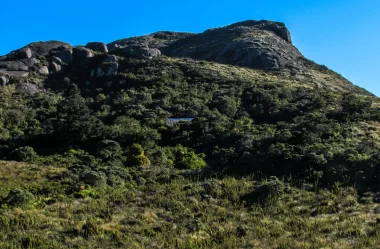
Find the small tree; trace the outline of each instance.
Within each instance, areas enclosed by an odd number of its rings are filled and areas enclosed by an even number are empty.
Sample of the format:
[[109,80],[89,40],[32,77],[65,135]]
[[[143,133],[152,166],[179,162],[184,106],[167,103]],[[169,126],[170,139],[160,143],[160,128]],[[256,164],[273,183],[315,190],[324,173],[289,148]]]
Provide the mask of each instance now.
[[129,155],[128,159],[131,165],[136,166],[148,167],[151,163],[149,159],[145,155],[143,147],[139,144],[133,144],[129,149]]
[[31,162],[37,159],[38,157],[33,148],[28,146],[23,146],[25,147],[20,147],[16,149],[11,153],[11,157],[15,160],[27,162]]

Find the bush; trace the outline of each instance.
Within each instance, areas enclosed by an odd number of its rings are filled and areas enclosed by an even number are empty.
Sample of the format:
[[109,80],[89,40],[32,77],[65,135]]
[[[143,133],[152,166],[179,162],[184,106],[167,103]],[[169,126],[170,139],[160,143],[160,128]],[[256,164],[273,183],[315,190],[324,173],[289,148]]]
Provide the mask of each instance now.
[[182,168],[189,169],[193,169],[195,170],[204,168],[207,164],[206,163],[203,159],[204,158],[204,154],[201,154],[199,155],[194,152],[187,152],[183,154],[181,159],[178,164],[179,167]]
[[111,140],[103,140],[97,144],[97,153],[101,159],[102,158],[104,160],[113,159],[121,157],[122,153],[122,150],[118,142]]
[[95,171],[87,170],[88,171],[84,171],[80,176],[80,179],[85,183],[94,186],[104,185],[106,183],[106,179],[104,175],[100,173]]
[[256,202],[258,202],[262,204],[272,204],[276,202],[284,193],[285,188],[284,183],[274,176],[271,176],[268,181],[263,182],[263,183],[256,187],[255,191],[251,193],[245,195],[240,198],[248,204],[252,204]]
[[130,164],[133,166],[139,166],[146,167],[150,166],[151,163],[149,159],[145,155],[143,147],[139,144],[134,144],[129,148],[129,152]]
[[11,206],[24,206],[30,204],[34,199],[34,195],[28,191],[26,190],[15,188],[11,190],[10,191],[8,195],[5,199],[5,203]]
[[11,152],[11,156],[14,160],[27,162],[31,162],[37,159],[38,157],[33,148],[28,146],[24,146],[26,147],[20,147]]

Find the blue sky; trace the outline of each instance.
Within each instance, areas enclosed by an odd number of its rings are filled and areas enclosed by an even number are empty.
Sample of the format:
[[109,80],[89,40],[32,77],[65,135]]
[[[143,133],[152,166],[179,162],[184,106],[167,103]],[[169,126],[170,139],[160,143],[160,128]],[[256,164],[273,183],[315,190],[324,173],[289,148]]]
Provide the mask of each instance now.
[[67,0],[63,1],[37,0],[2,1],[0,20],[1,25],[0,56],[34,41],[61,40],[76,45],[84,44],[90,41],[97,41],[110,42],[121,38],[151,33],[160,30],[199,32],[209,28],[221,26],[248,19],[267,19],[285,22],[291,32],[294,44],[305,56],[338,72],[354,83],[380,96],[380,82],[378,77],[380,70],[380,0],[320,0],[316,1],[306,0],[275,0],[269,1],[241,0],[225,1],[221,0],[163,1],[154,1],[150,0],[140,1],[118,0],[96,1]]

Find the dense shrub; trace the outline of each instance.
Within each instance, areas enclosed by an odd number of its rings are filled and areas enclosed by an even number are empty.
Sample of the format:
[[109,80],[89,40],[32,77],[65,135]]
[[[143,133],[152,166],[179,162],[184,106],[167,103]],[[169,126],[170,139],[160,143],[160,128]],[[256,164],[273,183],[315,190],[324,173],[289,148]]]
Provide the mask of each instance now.
[[37,159],[38,157],[33,148],[29,146],[23,146],[25,147],[20,147],[11,152],[11,157],[16,160],[21,161],[27,162],[31,162]]
[[33,195],[33,194],[26,190],[22,189],[15,188],[15,189],[10,190],[8,195],[5,199],[4,202],[9,205],[12,206],[25,206],[29,204],[35,200],[35,198]]

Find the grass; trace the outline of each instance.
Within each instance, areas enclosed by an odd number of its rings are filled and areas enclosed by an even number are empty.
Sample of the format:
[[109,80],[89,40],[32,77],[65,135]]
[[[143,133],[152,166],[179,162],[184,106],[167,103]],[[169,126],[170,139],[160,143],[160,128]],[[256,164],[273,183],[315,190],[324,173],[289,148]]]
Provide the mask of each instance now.
[[29,164],[27,163],[7,161],[0,161],[0,195],[4,195],[9,189],[17,187],[23,187],[30,186],[36,184],[41,184],[47,181],[49,177],[53,177],[59,175],[67,169],[50,166],[46,166],[42,167],[38,165]]
[[[96,193],[93,197],[85,196],[78,198],[68,197],[51,204],[37,205],[22,208],[2,206],[0,210],[0,248],[376,248],[380,237],[380,225],[377,220],[379,217],[377,204],[370,203],[366,204],[358,203],[358,196],[354,188],[343,188],[338,185],[332,190],[308,190],[285,183],[284,190],[278,197],[269,202],[248,202],[244,196],[257,192],[257,188],[269,181],[256,181],[252,178],[194,179],[183,178],[178,171],[178,176],[168,182],[159,182],[152,178],[149,184],[140,185],[132,184],[121,186],[85,187],[81,190]],[[9,187],[26,187],[37,184],[42,185],[52,183],[49,178],[63,172],[65,169],[2,161],[0,170],[3,177],[4,173],[9,180],[1,182],[1,193],[5,193]],[[135,171],[142,177],[149,175],[150,168],[143,171]],[[46,198],[43,194],[36,194],[39,200]]]

